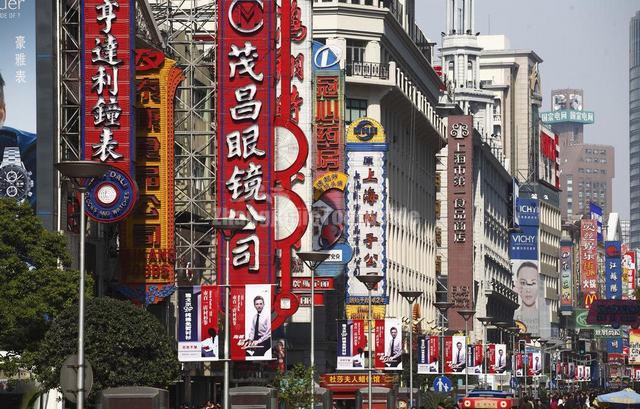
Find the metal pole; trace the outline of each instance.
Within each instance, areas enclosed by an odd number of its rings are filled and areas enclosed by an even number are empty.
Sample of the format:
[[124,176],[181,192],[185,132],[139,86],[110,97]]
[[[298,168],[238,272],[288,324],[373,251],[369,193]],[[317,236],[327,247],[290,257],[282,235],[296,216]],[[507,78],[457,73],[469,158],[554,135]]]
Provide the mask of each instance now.
[[369,359],[368,382],[368,401],[367,408],[370,409],[372,408],[372,381],[373,361],[373,357],[374,353],[372,343],[372,305],[372,290],[370,287],[368,290],[368,339]]
[[77,409],[84,409],[84,400],[85,396],[84,391],[84,318],[85,301],[84,299],[85,277],[85,237],[86,227],[85,204],[85,189],[80,189],[80,238],[79,270],[79,310],[78,333],[78,366],[77,389]]
[[468,369],[466,364],[469,362],[469,358],[466,354],[468,353],[468,348],[467,344],[468,338],[468,321],[469,320],[465,319],[465,350],[466,348],[465,355],[466,362],[465,365],[465,396],[468,396]]
[[229,308],[229,279],[230,257],[230,236],[229,239],[223,231],[223,236],[225,243],[225,288],[224,286],[225,298],[224,333],[224,376],[223,395],[224,409],[230,409],[229,395],[230,373],[229,351],[230,347]]
[[412,353],[413,349],[412,336],[413,330],[412,307],[412,301],[409,304],[410,309],[409,314],[409,352],[410,380],[409,386],[410,388],[409,397],[410,395],[410,409],[413,409],[414,405],[413,394],[413,357]]
[[483,352],[482,350],[483,355],[483,359],[482,364],[483,362],[484,382],[484,387],[486,387],[487,383],[487,358],[486,354],[487,348],[486,344],[487,332],[487,326],[483,325],[484,329],[483,336]]
[[527,376],[528,360],[528,356],[526,344],[526,339],[524,342],[524,353],[523,357],[524,363],[524,395],[527,395]]
[[315,352],[315,342],[314,313],[314,306],[315,284],[314,280],[315,278],[315,269],[311,268],[311,313],[310,317],[311,337],[310,361],[311,379],[311,409],[315,408],[314,407],[315,396],[314,379]]

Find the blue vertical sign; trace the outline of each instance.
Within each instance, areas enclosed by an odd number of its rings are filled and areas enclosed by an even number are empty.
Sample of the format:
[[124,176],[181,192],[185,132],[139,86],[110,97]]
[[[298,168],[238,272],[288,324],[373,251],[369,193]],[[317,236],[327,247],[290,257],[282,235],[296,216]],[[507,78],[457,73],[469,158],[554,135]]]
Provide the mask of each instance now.
[[621,258],[621,245],[620,241],[606,241],[605,244],[605,299],[622,299],[622,281]]
[[603,243],[603,212],[602,208],[598,205],[590,201],[590,209],[591,219],[595,219],[597,222],[597,239],[598,243]]

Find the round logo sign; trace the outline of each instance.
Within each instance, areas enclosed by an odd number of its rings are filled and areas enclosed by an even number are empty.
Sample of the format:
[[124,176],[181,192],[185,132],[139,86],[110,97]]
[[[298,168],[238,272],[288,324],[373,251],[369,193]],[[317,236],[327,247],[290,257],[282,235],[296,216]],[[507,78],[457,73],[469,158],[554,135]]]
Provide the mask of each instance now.
[[332,45],[323,45],[316,50],[313,57],[313,62],[316,68],[321,69],[326,69],[331,68],[339,64],[340,62],[341,49],[336,46]]
[[229,8],[228,15],[229,22],[233,29],[242,34],[250,34],[256,32],[262,28],[264,24],[264,13],[263,2],[260,0],[233,0]]
[[135,183],[129,175],[118,169],[112,167],[104,177],[96,180],[90,185],[86,196],[85,203],[86,214],[95,221],[105,223],[113,223],[121,220],[130,214],[134,207],[137,197],[137,187]]

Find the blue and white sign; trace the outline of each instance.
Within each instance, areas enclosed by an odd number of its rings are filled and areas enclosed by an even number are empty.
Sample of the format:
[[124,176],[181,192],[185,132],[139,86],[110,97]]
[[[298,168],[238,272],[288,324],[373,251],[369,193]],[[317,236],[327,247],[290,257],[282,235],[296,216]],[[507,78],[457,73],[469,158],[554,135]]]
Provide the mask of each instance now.
[[313,65],[314,70],[340,70],[341,50],[339,47],[332,45],[326,45],[314,40],[312,43]]
[[337,277],[342,274],[344,270],[344,266],[350,262],[353,256],[353,249],[347,243],[336,243],[331,250],[327,251],[329,254],[329,258],[322,263],[317,269],[315,273],[317,277]]
[[523,198],[516,198],[516,211],[518,218],[520,226],[539,226],[539,203],[537,199]]
[[433,386],[434,390],[437,392],[447,393],[453,390],[453,385],[450,379],[445,376],[439,376],[434,379]]
[[603,223],[603,211],[601,207],[595,203],[591,202],[589,203],[590,209],[591,219],[595,219],[597,222],[597,240],[600,244],[603,240],[603,229],[602,231]]
[[519,232],[512,232],[510,235],[510,240],[509,255],[511,260],[537,260],[538,256],[538,228],[533,226],[527,226],[521,225]]

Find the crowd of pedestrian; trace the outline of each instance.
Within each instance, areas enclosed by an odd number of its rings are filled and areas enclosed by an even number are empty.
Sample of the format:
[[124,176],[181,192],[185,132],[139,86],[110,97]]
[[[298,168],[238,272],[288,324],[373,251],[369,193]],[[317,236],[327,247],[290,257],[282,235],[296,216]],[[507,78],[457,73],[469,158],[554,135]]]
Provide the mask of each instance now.
[[580,391],[561,393],[556,393],[545,399],[537,398],[533,398],[525,395],[520,402],[519,409],[583,409],[598,408],[596,397],[605,391],[593,390],[588,391]]

